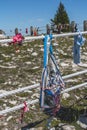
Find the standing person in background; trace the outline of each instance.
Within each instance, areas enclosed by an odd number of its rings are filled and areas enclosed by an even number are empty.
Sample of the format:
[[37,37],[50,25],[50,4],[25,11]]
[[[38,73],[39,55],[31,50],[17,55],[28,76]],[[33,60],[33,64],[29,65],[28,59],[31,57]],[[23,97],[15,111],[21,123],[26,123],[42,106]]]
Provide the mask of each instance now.
[[50,26],[47,24],[46,26],[47,34],[50,34]]
[[30,35],[33,36],[33,26],[31,26],[30,29]]
[[26,34],[28,34],[28,28],[26,28]]
[[37,36],[37,30],[38,29],[34,28],[34,36]]
[[39,27],[37,27],[37,36],[40,34],[38,33],[39,31]]

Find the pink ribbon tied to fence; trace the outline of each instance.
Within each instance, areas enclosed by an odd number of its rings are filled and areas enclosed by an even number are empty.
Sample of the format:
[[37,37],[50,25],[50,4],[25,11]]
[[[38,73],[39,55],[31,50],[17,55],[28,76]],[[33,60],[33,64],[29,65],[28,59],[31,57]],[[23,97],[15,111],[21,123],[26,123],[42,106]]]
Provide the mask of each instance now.
[[20,120],[22,124],[23,121],[24,113],[29,111],[29,109],[25,101],[24,103],[24,107],[20,110],[22,110],[21,115],[21,119]]

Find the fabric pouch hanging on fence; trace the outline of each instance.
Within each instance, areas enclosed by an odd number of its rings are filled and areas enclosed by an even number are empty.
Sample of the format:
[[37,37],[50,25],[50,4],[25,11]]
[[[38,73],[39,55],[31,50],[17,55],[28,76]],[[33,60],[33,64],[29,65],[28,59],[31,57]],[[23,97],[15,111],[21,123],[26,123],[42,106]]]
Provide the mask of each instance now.
[[[45,84],[42,83],[40,93],[40,106],[42,109],[46,114],[55,115],[57,111],[58,112],[60,108],[60,93],[62,89],[64,86],[64,84],[63,80],[61,80],[62,77],[58,74],[57,73],[55,78],[55,76],[49,77],[51,78],[46,80],[49,80],[47,82],[49,83]],[[63,87],[61,87],[62,85]]]
[[[53,52],[52,45],[53,44],[50,44],[49,49],[50,47],[50,53],[51,53],[49,57],[49,63],[47,64],[45,63],[42,74],[41,86],[40,91],[40,106],[43,111],[48,114],[55,115],[58,110],[59,112],[60,106],[60,95],[61,89],[65,87],[65,84],[62,78],[61,74],[59,70],[58,64],[57,64],[54,56],[52,50]],[[51,43],[51,38],[50,37],[50,41]]]
[[77,43],[79,46],[83,46],[85,42],[86,39],[83,37],[81,33],[77,36]]

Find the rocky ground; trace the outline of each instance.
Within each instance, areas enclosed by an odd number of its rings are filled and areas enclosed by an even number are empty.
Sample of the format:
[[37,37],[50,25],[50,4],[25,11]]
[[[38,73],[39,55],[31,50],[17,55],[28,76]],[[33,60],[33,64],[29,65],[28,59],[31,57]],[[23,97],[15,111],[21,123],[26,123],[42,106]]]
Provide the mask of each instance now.
[[[0,118],[0,130],[45,130],[49,127],[50,127],[50,130],[82,130],[87,129],[87,91],[86,86],[77,90],[64,94],[61,97],[61,111],[54,117],[52,119],[51,124],[47,122],[51,121],[51,117],[50,117],[42,112],[39,107],[39,104],[32,105],[29,112],[25,113],[24,118],[22,123],[19,121],[21,113],[21,110],[10,113],[7,114]],[[11,44],[9,47],[7,44],[3,45],[2,43],[0,46],[0,94],[8,91],[39,83],[41,82],[41,76],[43,65],[43,41],[41,40],[34,40],[36,41],[27,42],[20,46],[20,52],[16,53],[14,48]],[[73,39],[71,36],[70,38],[66,37],[67,38],[60,38],[56,39],[56,44],[54,39],[53,44],[53,50],[60,68],[61,73],[63,76],[66,75],[79,71],[83,70],[87,70],[87,41],[85,44],[81,49],[81,62],[85,65],[83,66],[79,66],[74,64],[73,61],[73,52],[72,54],[73,46]],[[20,104],[27,100],[39,98],[39,88],[31,90],[27,90],[26,92],[10,96],[0,99],[0,110],[3,110]],[[83,75],[76,76],[76,77],[65,80],[66,86],[66,88],[69,87],[85,82],[87,82],[87,74],[83,74]],[[86,126],[85,124],[80,122],[82,119],[86,122]],[[50,126],[48,126],[46,125],[50,124]],[[85,116],[82,115],[84,114]]]

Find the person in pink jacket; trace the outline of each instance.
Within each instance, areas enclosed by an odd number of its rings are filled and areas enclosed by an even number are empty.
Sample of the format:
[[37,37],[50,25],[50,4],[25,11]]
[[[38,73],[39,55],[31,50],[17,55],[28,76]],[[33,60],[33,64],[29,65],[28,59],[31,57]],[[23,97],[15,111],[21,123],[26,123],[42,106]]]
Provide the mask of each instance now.
[[23,45],[22,44],[22,40],[23,42],[24,38],[20,32],[19,34],[17,27],[15,30],[15,36],[13,36],[13,44]]
[[18,28],[16,28],[15,31],[15,36],[13,36],[13,39],[12,44],[14,45],[16,52],[20,52],[19,47],[19,45],[22,45],[24,38],[21,33],[18,32]]

